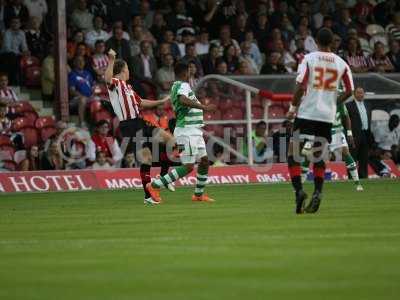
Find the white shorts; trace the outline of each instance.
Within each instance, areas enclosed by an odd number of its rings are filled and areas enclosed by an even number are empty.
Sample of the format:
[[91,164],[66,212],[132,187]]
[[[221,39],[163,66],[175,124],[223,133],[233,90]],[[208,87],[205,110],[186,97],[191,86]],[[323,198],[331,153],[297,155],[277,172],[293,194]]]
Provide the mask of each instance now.
[[346,147],[348,147],[348,144],[345,136],[343,132],[338,132],[332,135],[332,141],[329,146],[329,148],[330,152],[333,152],[339,149]]
[[197,128],[186,128],[176,127],[174,133],[178,147],[180,151],[180,159],[183,164],[192,164],[194,163],[203,157],[207,156],[206,146],[201,129]]

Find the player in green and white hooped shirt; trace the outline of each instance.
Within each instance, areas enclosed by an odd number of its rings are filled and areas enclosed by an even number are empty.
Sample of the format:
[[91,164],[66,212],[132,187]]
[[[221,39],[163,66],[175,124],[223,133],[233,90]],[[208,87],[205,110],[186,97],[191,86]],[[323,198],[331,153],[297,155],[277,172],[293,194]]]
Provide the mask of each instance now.
[[[329,151],[334,152],[341,149],[342,153],[342,158],[346,165],[346,167],[352,178],[355,182],[357,187],[357,191],[361,191],[364,189],[360,183],[357,169],[357,165],[350,153],[348,144],[344,132],[343,122],[344,120],[347,130],[347,138],[350,144],[354,146],[354,142],[351,129],[351,121],[346,107],[343,103],[339,104],[338,102],[335,120],[332,126],[332,141],[329,147]],[[306,158],[302,164],[302,181],[305,182],[309,168],[310,163]]]
[[204,189],[207,181],[209,164],[203,133],[201,128],[204,126],[203,117],[203,111],[212,111],[216,109],[216,105],[204,105],[197,99],[188,82],[189,76],[189,69],[187,64],[180,62],[175,65],[175,74],[177,81],[172,85],[170,96],[176,116],[176,126],[174,133],[180,154],[182,165],[174,169],[167,174],[155,180],[150,184],[147,187],[153,199],[160,200],[160,188],[177,180],[187,175],[193,171],[196,161],[199,161],[197,172],[197,181],[195,191],[192,200],[197,201],[211,202],[215,201],[204,194]]

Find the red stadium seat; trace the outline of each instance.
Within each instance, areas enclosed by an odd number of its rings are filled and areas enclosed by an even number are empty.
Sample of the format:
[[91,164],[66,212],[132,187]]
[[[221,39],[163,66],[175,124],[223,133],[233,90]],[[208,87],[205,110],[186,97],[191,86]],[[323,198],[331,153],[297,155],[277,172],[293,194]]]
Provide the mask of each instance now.
[[35,122],[30,119],[25,117],[19,117],[21,118],[17,118],[12,121],[12,130],[16,132],[16,131],[20,131],[21,129],[29,127],[33,127]]
[[35,111],[33,107],[32,106],[29,101],[19,101],[12,105],[16,113],[20,113],[27,112],[27,111],[31,112]]
[[12,145],[12,142],[9,136],[5,134],[0,134],[0,146],[7,146]]
[[244,114],[242,110],[240,109],[235,108],[231,108],[223,113],[223,119],[226,120],[240,120],[244,119]]
[[224,136],[223,135],[223,127],[219,125],[206,125],[205,130],[212,135],[220,137]]
[[17,164],[12,160],[6,160],[2,161],[3,164],[3,168],[8,170],[11,171],[16,171],[17,169]]
[[40,66],[40,62],[39,59],[33,56],[23,56],[21,59],[20,64],[20,66],[23,72],[24,71],[28,68],[31,67],[38,67]]
[[284,107],[280,105],[271,105],[268,110],[269,119],[270,118],[284,118],[286,113],[286,111]]
[[102,106],[101,101],[94,100],[96,101],[92,101],[88,103],[90,115],[93,119],[95,113],[103,109]]
[[56,122],[55,121],[55,117],[53,116],[45,116],[43,117],[39,117],[35,122],[35,126],[37,129],[41,129],[45,127],[54,127]]
[[94,122],[96,123],[102,120],[106,120],[111,124],[113,118],[111,114],[111,113],[104,109],[101,109],[101,110],[94,113],[93,118]]
[[57,129],[55,127],[51,126],[47,126],[40,129],[40,137],[43,142],[44,142],[57,133]]
[[32,111],[26,111],[28,112],[23,112],[23,116],[29,120],[32,124],[36,124],[35,123],[38,117],[38,114],[36,112]]
[[255,119],[263,119],[264,117],[264,108],[259,106],[256,106],[252,107],[252,118]]
[[30,66],[32,67],[28,67],[24,72],[24,76],[25,80],[24,81],[26,86],[29,87],[40,87],[41,83],[41,68],[38,66]]
[[28,149],[35,145],[38,145],[39,141],[39,133],[37,129],[33,127],[25,127],[20,130],[22,133],[24,137],[24,144],[26,149]]
[[220,100],[219,107],[222,111],[225,111],[232,108],[234,104],[234,100],[233,100],[229,98],[228,99]]

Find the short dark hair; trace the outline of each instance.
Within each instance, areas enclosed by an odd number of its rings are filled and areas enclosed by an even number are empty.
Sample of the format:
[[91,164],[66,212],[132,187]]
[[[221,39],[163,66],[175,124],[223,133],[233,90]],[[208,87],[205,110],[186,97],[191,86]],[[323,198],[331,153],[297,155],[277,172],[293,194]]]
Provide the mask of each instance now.
[[190,47],[195,47],[195,43],[189,43],[185,45],[185,49],[188,49]]
[[317,41],[320,46],[327,47],[331,45],[333,41],[333,34],[331,30],[327,28],[322,28],[318,31],[317,36]]
[[98,121],[96,124],[96,126],[97,128],[107,124],[109,127],[110,125],[110,123],[106,120],[103,119],[103,120]]
[[182,61],[178,61],[180,62],[177,62],[174,68],[175,74],[176,75],[178,76],[188,71],[188,63]]
[[127,64],[126,61],[125,61],[121,59],[116,59],[114,63],[113,71],[113,75],[116,75],[121,73],[123,69]]
[[101,43],[105,43],[105,41],[101,39],[100,39],[95,42],[95,46],[96,46]]
[[8,79],[8,74],[4,72],[0,72],[0,77],[7,77]]
[[256,124],[256,128],[258,128],[262,126],[265,126],[266,128],[267,124],[265,121],[260,121]]

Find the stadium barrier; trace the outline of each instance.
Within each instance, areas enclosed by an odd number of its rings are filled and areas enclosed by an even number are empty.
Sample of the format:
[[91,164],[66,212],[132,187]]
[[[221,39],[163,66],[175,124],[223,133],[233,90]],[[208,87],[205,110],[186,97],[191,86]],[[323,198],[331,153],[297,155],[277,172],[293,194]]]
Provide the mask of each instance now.
[[[21,192],[48,192],[104,190],[131,189],[142,189],[139,169],[113,169],[111,170],[91,170],[69,171],[46,171],[24,172],[14,172],[0,173],[0,192],[4,193]],[[289,182],[290,178],[288,172],[287,165],[282,163],[263,166],[252,167],[245,165],[236,166],[216,167],[210,168],[209,183],[214,185],[233,184],[272,183]],[[332,162],[327,165],[326,179],[331,180],[343,180],[347,179],[347,171],[345,165],[340,162]],[[192,174],[177,181],[175,186],[193,186],[196,182],[196,177],[194,172]],[[385,161],[391,170],[391,177],[396,178],[400,178],[400,172],[392,161]],[[154,177],[159,173],[159,168],[153,168],[152,175]],[[377,177],[370,168],[369,172],[371,177]],[[308,177],[311,179],[312,175]]]

